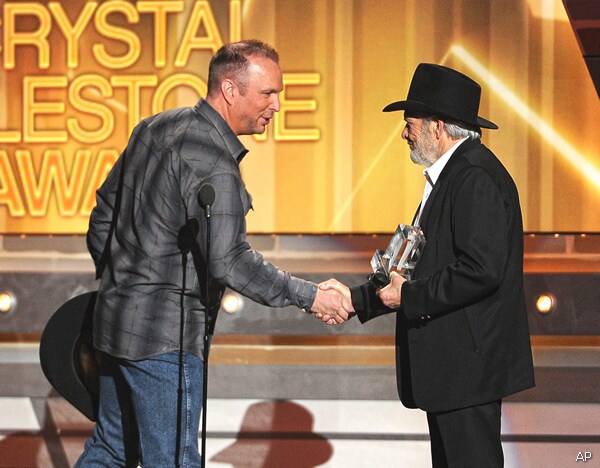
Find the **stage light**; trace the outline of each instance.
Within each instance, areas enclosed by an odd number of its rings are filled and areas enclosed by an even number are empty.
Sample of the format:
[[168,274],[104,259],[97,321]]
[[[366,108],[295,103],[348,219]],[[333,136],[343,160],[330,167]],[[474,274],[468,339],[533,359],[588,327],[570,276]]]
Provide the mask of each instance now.
[[595,158],[591,155],[585,155],[581,153],[567,140],[563,137],[538,114],[528,106],[527,102],[521,99],[506,85],[463,47],[456,44],[451,46],[449,51],[442,61],[443,64],[450,54],[454,55],[466,65],[483,81],[511,108],[515,111],[515,115],[521,118],[549,144],[555,148],[559,154],[595,186],[600,189],[600,171],[595,164]]
[[548,314],[554,309],[556,301],[554,297],[550,294],[541,294],[538,298],[536,302],[536,308],[539,313],[544,314]]
[[222,302],[222,308],[229,314],[235,314],[243,309],[244,302],[241,296],[237,294],[233,293],[228,293],[223,297]]
[[0,292],[0,314],[7,315],[15,310],[17,301],[13,294],[9,292]]

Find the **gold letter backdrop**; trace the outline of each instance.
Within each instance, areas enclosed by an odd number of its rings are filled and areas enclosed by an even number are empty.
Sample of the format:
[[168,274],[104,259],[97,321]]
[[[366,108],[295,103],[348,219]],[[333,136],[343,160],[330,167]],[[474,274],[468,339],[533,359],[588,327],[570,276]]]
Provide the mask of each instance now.
[[483,140],[507,166],[519,187],[526,231],[600,231],[600,158],[600,103],[561,0],[447,0],[351,0],[75,1],[71,2],[3,0],[0,21],[0,233],[85,233],[97,190],[140,119],[168,108],[193,105],[205,93],[209,58],[225,42],[255,37],[273,44],[280,53],[285,85],[281,98],[281,110],[264,135],[243,138],[251,152],[241,166],[256,208],[247,217],[250,232],[299,233],[353,233],[392,232],[398,223],[410,223],[423,189],[422,169],[410,162],[408,146],[401,140],[402,113],[383,114],[381,110],[388,102],[405,98],[414,69],[420,61],[449,65],[476,79],[484,90],[479,114],[499,124],[500,131],[484,131]]

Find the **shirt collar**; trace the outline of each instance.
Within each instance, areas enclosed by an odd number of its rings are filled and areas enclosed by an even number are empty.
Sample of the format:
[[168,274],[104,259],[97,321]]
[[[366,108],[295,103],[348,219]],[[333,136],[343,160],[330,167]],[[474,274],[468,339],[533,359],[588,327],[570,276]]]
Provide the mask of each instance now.
[[197,112],[211,122],[223,139],[227,148],[239,164],[248,152],[248,151],[223,118],[205,99],[201,98],[195,105]]
[[429,183],[433,186],[437,181],[442,171],[452,155],[461,143],[465,141],[468,138],[462,138],[457,142],[449,149],[433,164],[428,168],[423,171],[423,173],[427,179]]

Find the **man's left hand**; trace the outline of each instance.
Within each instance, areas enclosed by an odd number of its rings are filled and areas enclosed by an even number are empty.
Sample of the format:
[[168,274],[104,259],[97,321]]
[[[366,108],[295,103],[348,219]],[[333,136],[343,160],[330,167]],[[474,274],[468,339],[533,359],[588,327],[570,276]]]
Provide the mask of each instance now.
[[390,275],[391,280],[389,284],[385,287],[376,291],[376,293],[386,307],[396,309],[401,306],[401,291],[403,283],[406,282],[406,279],[393,270]]

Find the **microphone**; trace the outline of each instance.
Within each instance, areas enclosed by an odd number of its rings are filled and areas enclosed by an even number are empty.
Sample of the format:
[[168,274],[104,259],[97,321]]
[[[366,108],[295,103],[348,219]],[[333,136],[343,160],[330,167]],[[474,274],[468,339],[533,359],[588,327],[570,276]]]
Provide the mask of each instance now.
[[198,201],[201,206],[205,209],[207,218],[211,216],[210,209],[215,200],[215,191],[212,185],[208,183],[204,183],[200,188],[198,195]]

